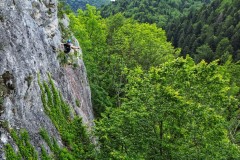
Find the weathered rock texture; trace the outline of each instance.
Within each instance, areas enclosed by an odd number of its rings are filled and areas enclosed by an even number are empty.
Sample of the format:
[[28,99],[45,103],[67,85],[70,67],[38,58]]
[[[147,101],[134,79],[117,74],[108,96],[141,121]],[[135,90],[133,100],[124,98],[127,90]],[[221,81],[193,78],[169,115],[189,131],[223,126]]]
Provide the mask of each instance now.
[[[91,126],[93,118],[90,90],[87,80],[85,68],[81,59],[78,62],[80,66],[74,69],[70,66],[65,67],[61,67],[57,59],[57,51],[60,46],[61,40],[61,34],[58,28],[57,5],[57,0],[1,0],[0,3],[0,120],[1,124],[0,133],[0,159],[4,159],[3,149],[4,143],[12,142],[6,127],[6,123],[11,128],[17,129],[26,128],[31,137],[31,141],[35,146],[39,150],[39,145],[43,143],[38,133],[40,128],[46,128],[50,134],[60,140],[57,132],[51,121],[44,112],[41,97],[41,93],[38,84],[38,73],[40,73],[41,80],[47,80],[50,72],[57,88],[59,88],[64,98],[73,106],[72,110],[82,117],[84,122]],[[75,103],[78,101],[78,105]]]

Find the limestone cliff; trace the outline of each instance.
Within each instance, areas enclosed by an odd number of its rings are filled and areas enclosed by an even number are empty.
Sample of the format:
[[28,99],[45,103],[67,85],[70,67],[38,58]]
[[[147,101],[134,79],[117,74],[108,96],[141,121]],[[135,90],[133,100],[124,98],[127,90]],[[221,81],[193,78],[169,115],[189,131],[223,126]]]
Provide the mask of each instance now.
[[[0,117],[1,125],[0,132],[1,136],[0,147],[0,159],[4,159],[4,154],[2,149],[5,144],[12,141],[9,133],[6,128],[12,128],[16,130],[24,128],[29,132],[31,138],[31,142],[38,151],[40,143],[43,143],[38,133],[40,128],[46,128],[50,134],[56,138],[61,142],[59,135],[56,129],[49,118],[44,112],[41,96],[41,92],[38,83],[38,72],[42,80],[47,80],[49,72],[54,80],[55,85],[61,92],[64,98],[72,107],[72,111],[83,118],[83,122],[88,125],[92,125],[93,115],[91,103],[91,99],[90,88],[88,83],[84,64],[82,60],[78,60],[78,67],[74,68],[71,66],[61,67],[57,59],[58,51],[61,41],[61,34],[58,25],[59,21],[57,15],[57,0],[1,0],[0,3]],[[76,102],[80,103],[77,106]]]

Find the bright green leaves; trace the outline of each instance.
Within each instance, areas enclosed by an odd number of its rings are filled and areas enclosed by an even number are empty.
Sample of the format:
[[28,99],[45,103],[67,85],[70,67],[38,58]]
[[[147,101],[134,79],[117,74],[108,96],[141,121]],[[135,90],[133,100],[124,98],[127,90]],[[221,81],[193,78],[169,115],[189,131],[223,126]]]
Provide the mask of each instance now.
[[130,68],[135,67],[138,65],[142,66],[144,69],[148,69],[152,66],[156,66],[164,62],[172,60],[177,56],[177,51],[172,47],[171,43],[167,42],[166,39],[165,32],[161,28],[157,28],[156,25],[133,23],[128,22],[118,29],[113,35],[113,40],[112,53],[119,54],[123,57]]
[[21,160],[22,159],[20,153],[16,154],[14,150],[10,144],[8,144],[5,146],[5,150],[6,158],[8,160]]
[[7,144],[5,147],[5,151],[7,160],[19,160],[23,159],[28,160],[36,160],[38,159],[38,155],[35,149],[31,143],[30,142],[29,136],[27,132],[28,131],[21,131],[18,136],[17,131],[11,130],[10,132],[11,136],[16,144],[18,148],[18,152],[16,153],[10,144]]
[[[232,82],[231,75],[227,66],[219,66],[217,61],[207,64],[204,60],[197,64],[189,57],[176,59],[180,51],[175,49],[166,41],[165,32],[161,29],[156,27],[156,25],[140,24],[131,19],[126,19],[120,14],[104,20],[93,7],[89,6],[87,11],[79,11],[79,14],[72,19],[78,21],[79,25],[75,25],[74,32],[78,33],[78,27],[84,30],[84,35],[78,37],[83,46],[87,44],[84,49],[85,56],[85,60],[91,85],[94,109],[99,119],[96,123],[96,134],[99,138],[99,150],[98,159],[194,159],[234,159],[239,158],[239,149],[232,142],[237,139],[229,138],[229,128],[233,133],[233,137],[237,137],[238,132],[234,132],[234,128],[239,126],[238,120],[233,118],[237,109],[237,102],[235,95],[239,88]],[[206,45],[199,47],[198,54],[211,59],[213,55],[210,47]],[[212,28],[205,27],[206,35]],[[235,123],[229,127],[229,120]],[[181,38],[184,44],[185,38]],[[198,30],[197,25],[194,29]]]
[[[239,158],[239,152],[238,147],[231,143],[228,134],[227,126],[228,124],[227,118],[229,113],[226,112],[228,106],[236,109],[236,100],[229,93],[229,84],[230,80],[225,68],[217,65],[217,61],[209,64],[203,62],[195,65],[192,59],[188,57],[185,59],[179,58],[171,62],[165,63],[159,67],[153,68],[147,73],[143,72],[140,67],[128,72],[125,98],[120,108],[107,110],[104,116],[97,124],[97,129],[102,151],[102,157],[107,157],[119,159],[124,155],[124,159],[218,159]],[[118,153],[118,157],[113,157],[114,153]]]
[[77,16],[72,13],[69,15],[70,21],[70,27],[74,34],[81,44],[84,53],[90,53],[97,49],[99,51],[100,47],[101,49],[105,46],[104,44],[106,40],[105,32],[106,28],[104,23],[101,19],[100,13],[97,11],[95,7],[88,5],[87,6],[87,10],[83,11],[82,10],[78,10],[78,16]]
[[96,117],[100,117],[100,114],[104,111],[107,106],[121,106],[121,100],[124,96],[123,88],[126,83],[125,81],[124,68],[132,69],[138,66],[146,70],[153,66],[157,66],[164,62],[172,60],[179,55],[179,50],[172,47],[171,43],[167,42],[165,32],[160,28],[156,27],[156,25],[145,24],[141,24],[131,19],[125,19],[122,14],[117,14],[107,19],[102,19],[95,7],[88,5],[86,11],[79,10],[77,16],[73,14],[69,15],[71,21],[70,24],[71,29],[80,42],[83,49],[84,56],[84,60],[88,73],[91,89],[93,96],[93,105]]

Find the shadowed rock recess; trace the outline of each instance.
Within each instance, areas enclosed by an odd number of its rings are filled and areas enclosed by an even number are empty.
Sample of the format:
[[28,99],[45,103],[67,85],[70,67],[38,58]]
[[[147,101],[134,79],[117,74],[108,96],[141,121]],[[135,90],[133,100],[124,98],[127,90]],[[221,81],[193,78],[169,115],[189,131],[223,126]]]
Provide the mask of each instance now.
[[41,146],[44,142],[39,134],[41,128],[46,128],[50,135],[58,140],[61,145],[61,140],[59,134],[44,110],[41,98],[41,91],[38,84],[38,73],[40,76],[40,81],[48,81],[49,72],[56,87],[61,93],[66,102],[70,103],[72,113],[82,117],[85,124],[89,126],[93,126],[93,114],[92,110],[90,88],[87,79],[85,67],[82,60],[78,60],[78,67],[73,68],[72,66],[61,67],[57,58],[58,54],[57,51],[60,47],[61,39],[61,34],[58,27],[57,6],[57,0],[1,0],[0,3],[0,120],[1,124],[0,131],[0,159],[5,159],[3,146],[8,143],[14,144],[14,143],[9,133],[9,129],[13,129],[17,131],[21,129],[26,129],[29,134],[31,142],[38,152]]

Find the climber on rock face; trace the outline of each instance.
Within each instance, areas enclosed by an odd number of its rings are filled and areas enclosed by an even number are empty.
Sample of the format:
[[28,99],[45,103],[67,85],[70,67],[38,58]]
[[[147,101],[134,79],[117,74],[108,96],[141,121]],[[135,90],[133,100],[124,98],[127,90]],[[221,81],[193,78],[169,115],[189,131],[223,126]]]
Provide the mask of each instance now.
[[76,49],[81,49],[78,47],[72,45],[74,44],[72,44],[70,39],[66,41],[68,42],[66,43],[62,43],[63,46],[64,44],[64,52],[68,54],[69,52],[70,54],[71,49],[75,50]]
[[77,49],[80,49],[80,47],[74,46],[73,45],[71,42],[70,38],[68,41],[67,39],[67,43],[62,43],[62,44],[64,47],[64,51],[65,55],[63,56],[65,60],[64,60],[65,62],[63,63],[68,64],[70,65],[75,63],[73,62],[77,61],[76,60],[78,54],[75,52]]

